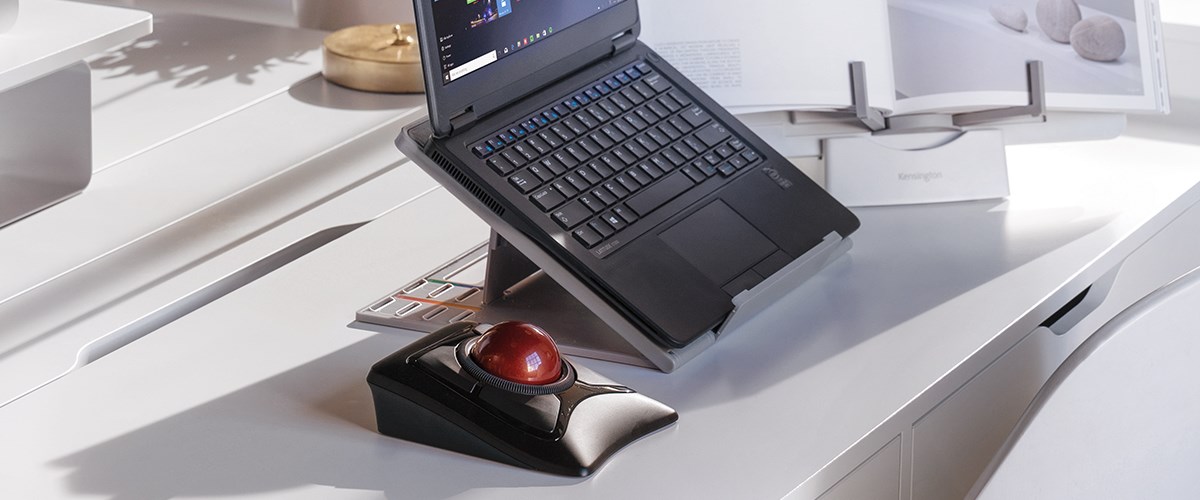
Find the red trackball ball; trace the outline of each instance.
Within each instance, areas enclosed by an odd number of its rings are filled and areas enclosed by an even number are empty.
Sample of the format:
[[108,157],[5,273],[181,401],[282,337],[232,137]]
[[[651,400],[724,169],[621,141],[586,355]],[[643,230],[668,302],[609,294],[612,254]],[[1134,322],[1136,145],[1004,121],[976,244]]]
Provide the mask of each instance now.
[[497,324],[484,332],[471,348],[469,355],[482,368],[491,374],[512,382],[531,385],[546,385],[558,381],[561,375],[561,361],[559,352],[554,341],[545,331],[529,323],[510,321]]

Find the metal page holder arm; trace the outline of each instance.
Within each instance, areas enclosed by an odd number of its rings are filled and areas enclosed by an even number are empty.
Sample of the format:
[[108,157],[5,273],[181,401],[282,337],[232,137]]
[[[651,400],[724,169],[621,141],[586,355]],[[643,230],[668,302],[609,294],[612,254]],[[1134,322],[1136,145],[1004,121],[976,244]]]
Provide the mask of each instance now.
[[1006,197],[1009,193],[1004,134],[1001,130],[989,128],[963,128],[1029,116],[1045,122],[1045,97],[1044,70],[1041,61],[1030,61],[1026,65],[1028,104],[961,114],[922,114],[887,117],[868,103],[865,63],[850,62],[850,79],[855,117],[872,133],[868,136],[830,138],[822,142],[822,151],[826,164],[827,189],[844,204],[851,206],[893,205],[974,200]]

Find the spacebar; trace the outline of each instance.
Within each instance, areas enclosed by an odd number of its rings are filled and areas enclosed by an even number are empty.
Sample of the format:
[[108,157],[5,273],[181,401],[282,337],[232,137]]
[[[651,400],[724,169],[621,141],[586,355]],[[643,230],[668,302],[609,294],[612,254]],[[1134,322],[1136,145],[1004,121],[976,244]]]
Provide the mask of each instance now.
[[682,171],[678,171],[627,200],[627,205],[639,216],[644,216],[652,211],[683,193],[695,184]]

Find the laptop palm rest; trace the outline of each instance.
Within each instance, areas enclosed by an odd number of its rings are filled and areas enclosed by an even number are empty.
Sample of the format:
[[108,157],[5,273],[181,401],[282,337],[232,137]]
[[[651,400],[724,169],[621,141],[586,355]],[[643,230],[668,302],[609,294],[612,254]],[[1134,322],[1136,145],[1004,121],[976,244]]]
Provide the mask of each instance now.
[[741,275],[753,266],[778,250],[776,245],[723,201],[717,199],[658,235],[669,247],[717,286],[721,286]]

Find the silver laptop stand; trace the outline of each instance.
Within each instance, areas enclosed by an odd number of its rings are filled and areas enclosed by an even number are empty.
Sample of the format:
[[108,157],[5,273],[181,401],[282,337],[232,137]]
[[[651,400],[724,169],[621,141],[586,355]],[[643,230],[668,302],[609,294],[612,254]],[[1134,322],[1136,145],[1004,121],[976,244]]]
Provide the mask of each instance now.
[[[509,320],[518,320],[537,324],[552,334],[563,353],[658,369],[665,372],[673,371],[725,336],[739,329],[750,319],[771,306],[850,248],[851,242],[833,232],[812,249],[753,288],[742,292],[733,298],[735,309],[723,324],[681,349],[667,347],[655,342],[609,306],[569,272],[556,265],[543,254],[533,258],[493,230],[490,240],[457,257],[415,281],[358,311],[357,318],[361,322],[425,332],[431,332],[452,322],[467,320],[488,324]],[[533,260],[550,264],[539,267]]]

